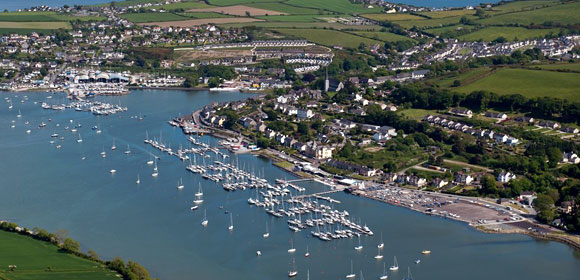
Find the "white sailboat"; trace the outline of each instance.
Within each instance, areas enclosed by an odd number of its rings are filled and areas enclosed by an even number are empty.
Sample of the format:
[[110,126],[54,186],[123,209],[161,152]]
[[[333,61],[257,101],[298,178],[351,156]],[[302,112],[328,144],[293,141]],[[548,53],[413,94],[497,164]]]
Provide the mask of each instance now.
[[382,259],[383,257],[383,255],[381,253],[381,248],[378,248],[378,253],[374,258],[378,260]]
[[294,248],[293,242],[293,239],[291,239],[291,247],[292,248],[288,249],[288,253],[293,253],[297,250]]
[[347,274],[346,277],[347,279],[351,279],[356,277],[356,274],[353,273],[353,262],[351,259],[351,270],[350,274]]
[[380,243],[376,246],[381,249],[384,247],[383,237],[383,233],[381,231],[381,243]]
[[383,263],[384,267],[384,269],[383,273],[379,278],[380,280],[384,280],[388,279],[388,277],[386,269],[386,263]]
[[194,195],[197,197],[202,197],[203,195],[202,186],[201,188],[201,183],[199,183],[199,189],[197,193]]
[[153,177],[157,177],[158,175],[158,168],[156,162],[155,163],[154,172],[152,174]]
[[79,143],[83,142],[83,140],[79,132],[78,137],[77,141],[76,139],[77,143]]
[[357,246],[353,248],[356,250],[359,251],[363,249],[363,247],[360,240],[360,235],[358,238],[359,242]]
[[207,214],[206,209],[204,209],[204,218],[201,223],[202,226],[206,227],[208,225]]
[[310,251],[309,253],[308,245],[306,249],[305,257],[309,257],[310,255]]
[[127,148],[127,150],[123,153],[127,154],[130,154],[131,153],[130,146],[128,143]]
[[396,256],[394,258],[394,264],[388,269],[392,271],[397,271],[399,268]]
[[402,280],[411,280],[413,279],[411,274],[410,267],[408,267],[408,272],[407,277]]
[[115,140],[113,137],[113,143],[111,147],[111,150],[116,150]]
[[288,272],[288,276],[291,277],[293,277],[297,276],[298,272],[296,268],[295,258],[294,260],[293,258],[293,265],[292,269]]
[[22,116],[20,109],[18,111],[17,118],[21,118]]
[[229,231],[233,231],[234,226],[233,223],[233,217],[231,212],[230,215],[230,226],[228,228]]
[[136,181],[136,184],[140,184],[140,178],[138,173],[138,177]]
[[178,182],[177,189],[183,189],[184,187],[182,180],[182,178],[180,178],[180,180]]
[[266,231],[263,235],[264,238],[268,238],[270,235],[268,227],[268,223],[266,223]]

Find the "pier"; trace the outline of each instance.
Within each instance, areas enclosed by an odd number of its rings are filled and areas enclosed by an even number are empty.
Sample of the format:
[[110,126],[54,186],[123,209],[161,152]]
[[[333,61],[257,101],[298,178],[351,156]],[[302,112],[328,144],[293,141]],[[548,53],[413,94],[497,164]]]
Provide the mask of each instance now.
[[[303,195],[297,196],[294,198],[300,199],[312,197],[319,197],[319,198],[324,195],[335,193],[337,193],[343,191],[342,189],[334,189],[336,190],[332,190],[321,192],[310,194]],[[337,202],[336,199],[335,202]],[[339,201],[338,203],[340,203]]]

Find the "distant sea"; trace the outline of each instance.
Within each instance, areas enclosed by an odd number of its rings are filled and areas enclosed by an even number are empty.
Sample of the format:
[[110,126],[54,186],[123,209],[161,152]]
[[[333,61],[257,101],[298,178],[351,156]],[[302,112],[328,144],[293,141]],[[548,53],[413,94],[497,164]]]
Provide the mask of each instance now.
[[[51,1],[43,0],[0,0],[0,7],[2,10],[7,9],[10,11],[14,11],[18,9],[26,8],[36,6],[47,5],[55,7],[59,7],[65,5],[90,5],[111,2],[110,0],[49,0]],[[483,2],[488,3],[495,3],[500,1],[498,0],[389,0],[389,2],[407,4],[416,6],[435,7],[439,8],[442,7],[460,7],[477,5]]]
[[481,3],[496,3],[501,0],[388,0],[387,2],[406,4],[415,6],[426,7],[433,7],[437,8],[448,7],[458,7],[473,6],[478,5]]
[[61,7],[65,5],[73,6],[74,5],[91,5],[105,3],[110,2],[110,0],[47,0],[0,0],[0,8],[2,12],[5,8],[11,11],[15,11],[20,9],[44,5],[54,7]]

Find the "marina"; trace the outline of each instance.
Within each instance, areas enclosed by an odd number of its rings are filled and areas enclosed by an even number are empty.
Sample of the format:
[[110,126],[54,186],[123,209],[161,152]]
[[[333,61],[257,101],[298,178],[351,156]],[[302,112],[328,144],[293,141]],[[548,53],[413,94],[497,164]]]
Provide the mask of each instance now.
[[[93,101],[111,104],[126,103],[129,111],[116,113],[114,117],[101,117],[74,110],[43,110],[38,106],[51,95],[55,101],[63,97],[60,93],[26,93],[29,99],[22,104],[24,93],[12,94],[13,108],[3,107],[0,111],[0,132],[3,136],[2,153],[16,164],[1,164],[0,175],[7,179],[1,190],[4,196],[12,198],[0,205],[0,219],[14,221],[25,226],[39,226],[53,232],[65,228],[73,238],[80,241],[84,251],[91,248],[106,258],[120,257],[137,261],[147,267],[154,277],[165,279],[184,279],[193,274],[206,279],[256,279],[257,275],[270,279],[284,279],[295,273],[296,279],[344,279],[346,274],[363,272],[368,279],[376,279],[387,273],[390,279],[405,278],[410,267],[414,279],[448,279],[452,270],[453,278],[488,279],[490,275],[497,279],[569,279],[580,272],[580,261],[567,246],[558,243],[538,241],[526,236],[484,234],[456,221],[429,216],[374,200],[351,195],[311,180],[302,180],[271,165],[271,160],[249,154],[236,154],[220,147],[219,140],[207,135],[185,135],[181,129],[167,124],[167,118],[197,109],[188,105],[246,98],[241,93],[182,92],[155,91],[138,91],[122,97],[96,97]],[[389,195],[417,199],[416,195],[395,192]],[[32,171],[25,177],[15,176],[25,167]],[[398,271],[385,270],[394,265],[394,255],[400,267]],[[133,117],[141,113],[147,116],[142,122]],[[56,149],[49,144],[51,140],[62,148]],[[118,149],[110,150],[113,140]],[[71,129],[82,122],[75,133]],[[145,143],[148,138],[158,144]],[[552,270],[541,269],[548,264]],[[135,229],[145,234],[135,235]]]

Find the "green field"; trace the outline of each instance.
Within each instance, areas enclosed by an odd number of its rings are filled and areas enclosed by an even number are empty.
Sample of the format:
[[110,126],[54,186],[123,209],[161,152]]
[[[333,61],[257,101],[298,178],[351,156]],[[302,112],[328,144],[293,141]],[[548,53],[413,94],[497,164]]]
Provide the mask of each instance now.
[[[287,5],[283,3],[279,3],[252,3],[245,5],[251,7],[280,12],[296,15],[304,14],[305,15],[315,15],[319,13],[319,9],[306,8]],[[322,11],[325,15],[328,12]]]
[[169,10],[182,9],[186,10],[189,9],[206,8],[213,7],[209,5],[208,6],[205,2],[197,1],[186,1],[188,2],[183,2],[168,4],[157,6],[149,7],[146,9],[162,9]]
[[259,0],[254,1],[248,0],[208,0],[209,4],[213,5],[222,6],[226,6],[242,4],[246,4],[252,2],[281,2],[281,0]]
[[443,88],[447,88],[451,87],[454,81],[457,80],[463,85],[466,85],[477,80],[482,78],[490,73],[492,69],[487,67],[479,67],[481,68],[472,69],[468,71],[461,73],[447,76],[443,77],[438,77],[431,80],[430,81],[438,86]]
[[194,12],[196,13],[190,12],[192,13],[177,13],[177,15],[179,15],[190,18],[199,19],[217,18],[232,17],[231,15],[225,15],[220,13],[212,12]]
[[295,6],[300,7],[304,7],[325,10],[346,14],[372,13],[379,12],[382,10],[375,7],[371,9],[365,8],[363,5],[353,4],[348,0],[290,0],[284,3]]
[[154,22],[174,21],[185,20],[190,19],[190,18],[172,13],[167,13],[150,12],[146,13],[134,13],[122,14],[121,17],[135,23]]
[[256,18],[263,19],[268,21],[281,22],[326,22],[319,18],[328,17],[330,16],[318,15],[319,14],[315,15],[289,15],[267,16],[258,16],[254,18]]
[[529,1],[519,1],[509,2],[492,8],[493,11],[496,11],[501,13],[518,11],[529,10],[535,8],[540,8],[546,6],[553,5],[561,1],[547,0],[542,0],[538,1],[534,0]]
[[408,37],[388,32],[372,31],[355,31],[351,32],[348,32],[354,34],[368,38],[385,42],[405,41],[406,40],[411,41],[415,41],[414,40]]
[[510,13],[495,16],[475,21],[478,23],[492,25],[519,24],[528,25],[533,23],[536,24],[541,24],[545,22],[549,22],[565,24],[573,24],[580,23],[580,17],[578,16],[580,12],[580,2],[573,2],[575,3],[556,5],[546,8],[522,12]]
[[378,30],[382,27],[376,25],[372,25],[368,26],[364,25],[346,25],[338,23],[316,22],[276,22],[272,21],[270,22],[262,22],[240,23],[230,23],[220,24],[218,25],[225,28],[234,27],[239,28],[248,26],[252,26],[261,27],[269,29],[282,28],[295,28],[311,30],[315,28],[324,29],[322,28],[327,28],[339,30],[343,29],[354,30]]
[[0,22],[38,22],[61,21],[69,21],[80,20],[84,21],[93,20],[101,20],[105,17],[79,16],[75,16],[67,14],[52,12],[11,12],[9,13],[0,13]]
[[535,65],[532,67],[538,67],[542,69],[551,70],[564,70],[580,72],[580,63],[563,63],[559,64],[539,65]]
[[410,109],[404,109],[397,112],[402,115],[409,119],[419,120],[423,119],[424,116],[429,114],[433,115],[437,114],[437,110],[418,109],[412,108],[408,108]]
[[[433,19],[413,20],[396,21],[394,22],[406,28],[410,28],[414,26],[421,28],[438,27],[453,24],[459,24],[460,20],[462,16],[455,16],[453,17],[449,17]],[[465,16],[471,19],[476,19],[476,17],[472,16]]]
[[415,20],[421,20],[426,18],[410,14],[402,13],[387,14],[383,13],[379,13],[377,14],[363,14],[362,16],[369,19],[379,21],[394,21]]
[[521,27],[497,27],[493,26],[491,27],[487,27],[458,37],[458,39],[469,41],[475,41],[479,40],[488,41],[492,41],[501,36],[505,38],[510,41],[519,40],[533,39],[538,38],[542,38],[548,34],[557,34],[560,30],[555,28],[551,29],[529,29]]
[[[31,279],[38,280],[65,280],[69,279],[73,280],[107,280],[120,279],[115,276],[115,272],[106,269],[101,264],[77,257],[71,254],[61,253],[57,247],[49,243],[32,239],[31,237],[25,236],[10,232],[0,231],[0,279],[19,280]],[[8,272],[8,265],[16,265],[17,267],[14,272]],[[48,271],[49,266],[51,271]]]
[[502,69],[490,75],[466,85],[458,87],[456,91],[467,93],[479,90],[484,90],[494,92],[500,94],[511,94],[518,93],[531,98],[536,97],[548,96],[571,100],[576,100],[580,94],[580,74],[576,73],[565,73],[550,71],[546,71],[519,69]]
[[303,38],[307,40],[318,44],[327,46],[336,45],[340,45],[344,47],[351,48],[357,48],[361,43],[365,43],[367,46],[376,44],[381,42],[375,40],[354,35],[339,31],[334,30],[316,29],[273,29],[276,31],[286,35],[299,38]]
[[467,15],[473,15],[475,12],[475,10],[467,10],[464,9],[460,10],[455,10],[441,11],[423,12],[419,14],[424,15],[433,19],[440,18],[453,17]]
[[443,27],[427,29],[424,30],[424,32],[428,33],[435,36],[439,36],[442,34],[449,32],[453,32],[461,30],[468,30],[468,31],[474,28],[473,26],[458,24],[460,25],[455,25]]
[[51,30],[58,29],[62,28],[67,29],[71,28],[70,23],[66,22],[60,22],[56,21],[50,22],[38,22],[0,22],[0,29],[19,29],[42,30]]

